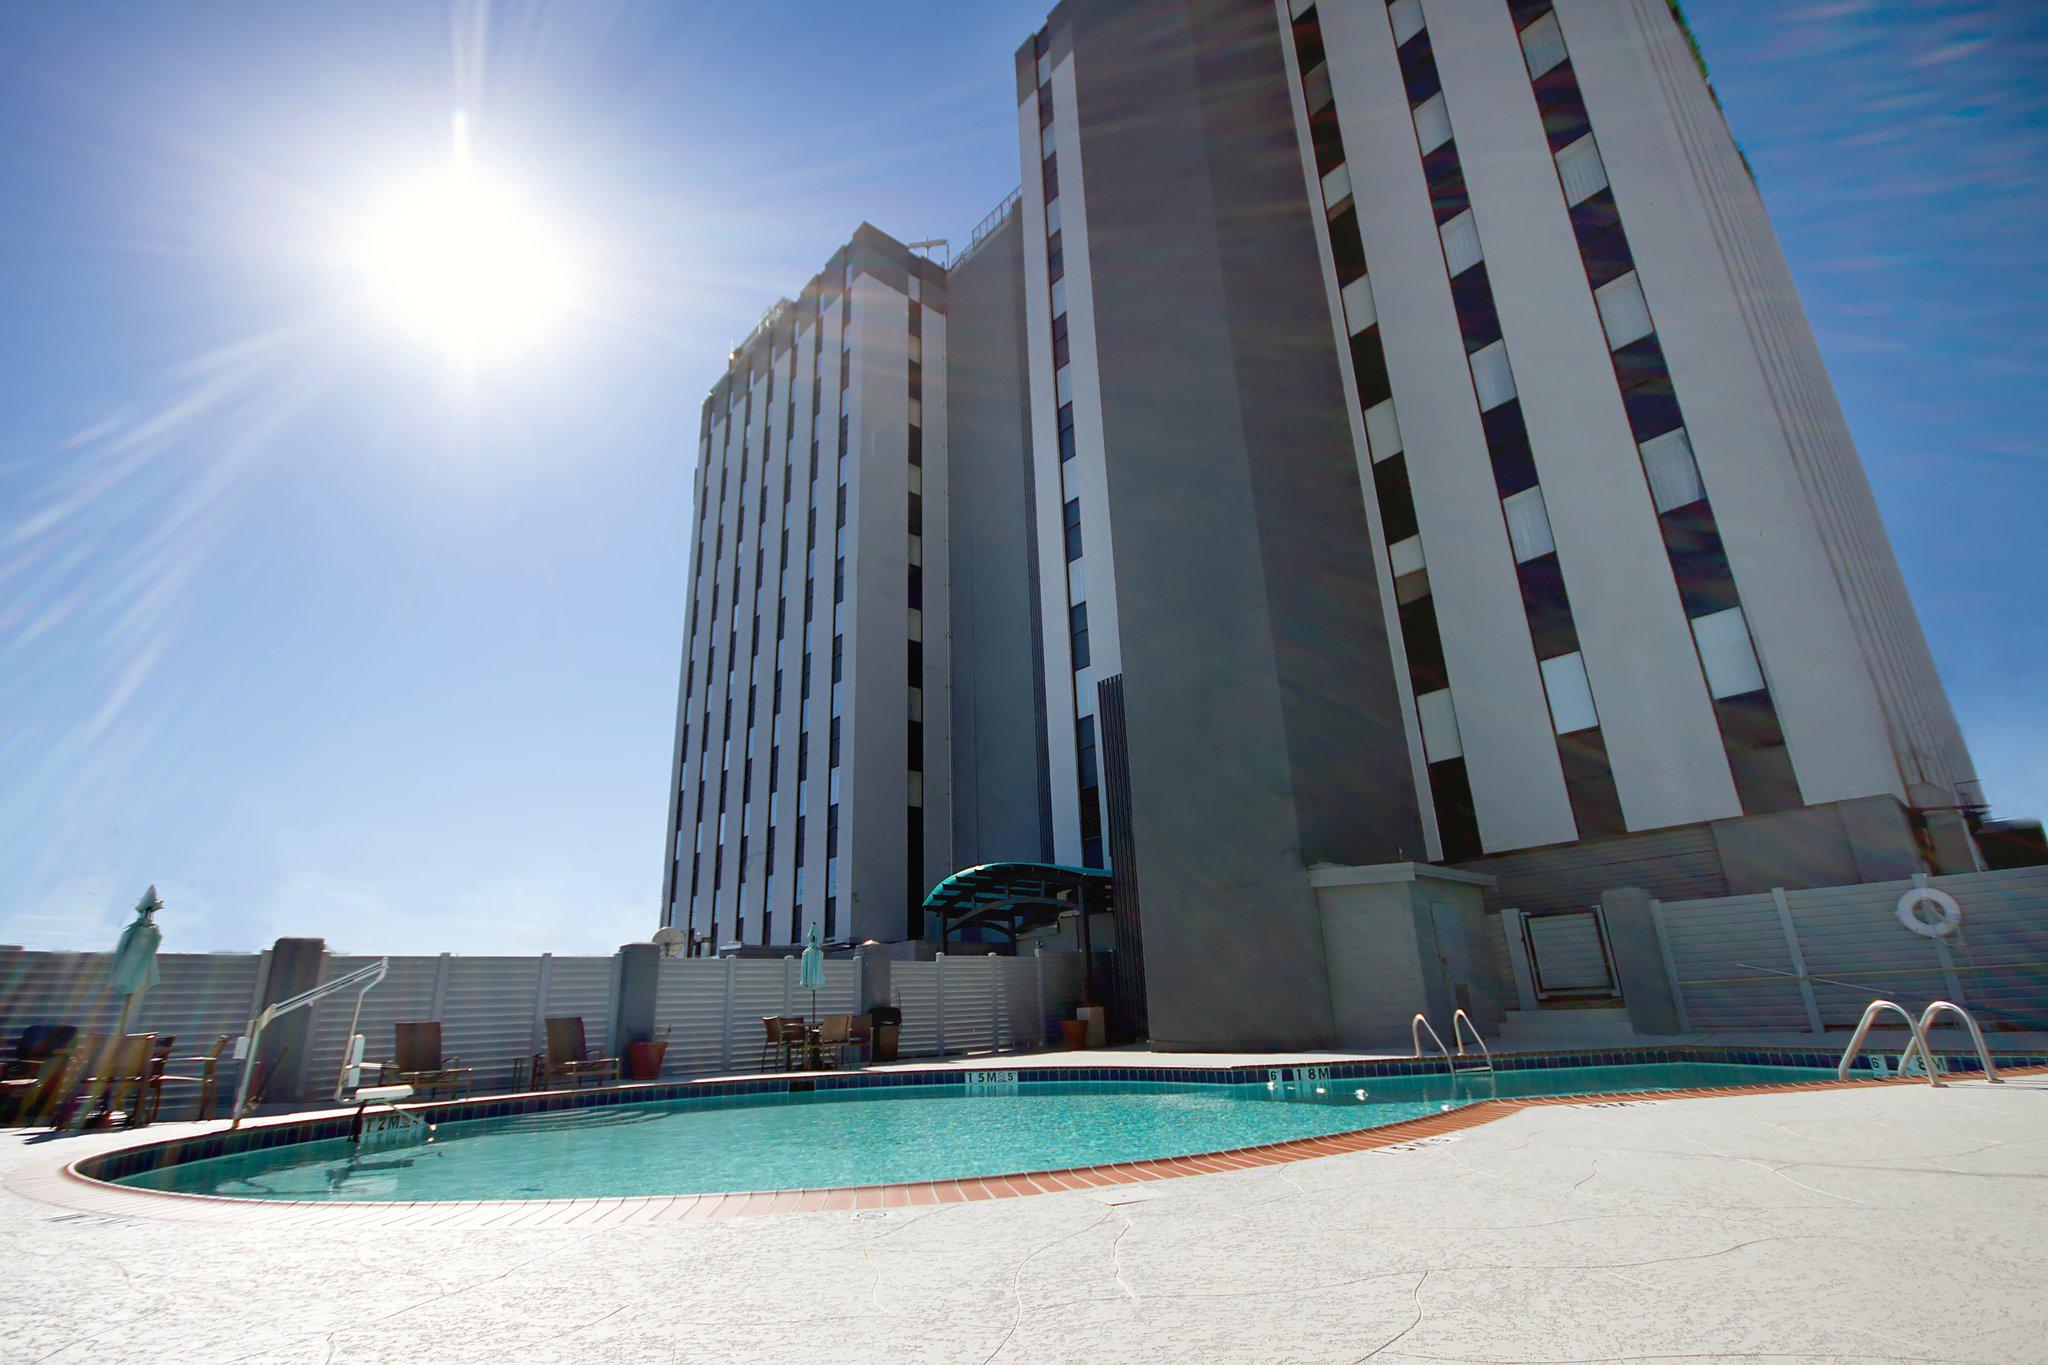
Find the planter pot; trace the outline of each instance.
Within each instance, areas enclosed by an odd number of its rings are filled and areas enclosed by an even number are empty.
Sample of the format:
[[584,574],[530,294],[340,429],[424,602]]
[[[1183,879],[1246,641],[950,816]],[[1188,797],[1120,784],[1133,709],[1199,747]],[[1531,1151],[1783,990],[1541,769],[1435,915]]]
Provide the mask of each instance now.
[[1088,1022],[1083,1020],[1070,1019],[1060,1021],[1060,1028],[1064,1047],[1070,1050],[1079,1050],[1087,1045]]
[[646,1081],[659,1079],[667,1045],[666,1041],[641,1041],[628,1043],[625,1050],[624,1065],[625,1076],[627,1080]]

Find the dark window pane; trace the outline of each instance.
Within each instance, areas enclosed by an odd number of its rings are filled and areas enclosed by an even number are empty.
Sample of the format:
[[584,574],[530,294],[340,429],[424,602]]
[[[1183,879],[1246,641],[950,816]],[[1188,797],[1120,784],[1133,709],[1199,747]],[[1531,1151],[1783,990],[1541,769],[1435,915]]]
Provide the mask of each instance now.
[[1340,287],[1351,283],[1366,273],[1366,260],[1356,208],[1348,207],[1330,219],[1329,233],[1335,270]]
[[1444,856],[1447,861],[1458,861],[1479,856],[1482,851],[1469,780],[1463,759],[1456,758],[1429,765],[1432,794]]
[[1418,524],[1404,457],[1399,455],[1372,465],[1376,493],[1384,532],[1390,546],[1418,533]]
[[1572,652],[1579,646],[1558,556],[1553,553],[1519,564],[1517,570],[1536,658],[1546,659]]
[[1440,634],[1432,598],[1425,597],[1400,605],[1399,614],[1412,689],[1419,695],[1448,686],[1447,670],[1442,651]]
[[1350,347],[1359,401],[1362,409],[1369,409],[1391,396],[1391,383],[1385,362],[1379,327],[1369,327],[1351,338]]

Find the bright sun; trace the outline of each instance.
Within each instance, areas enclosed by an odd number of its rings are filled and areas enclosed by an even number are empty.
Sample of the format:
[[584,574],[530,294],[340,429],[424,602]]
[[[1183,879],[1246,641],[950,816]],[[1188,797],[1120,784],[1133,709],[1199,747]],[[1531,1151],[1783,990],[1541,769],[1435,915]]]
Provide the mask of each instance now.
[[469,157],[463,126],[458,119],[455,155],[447,165],[401,186],[360,224],[354,254],[381,309],[397,322],[466,365],[503,358],[531,348],[557,324],[573,302],[577,284],[570,256],[547,222],[514,187],[476,166]]

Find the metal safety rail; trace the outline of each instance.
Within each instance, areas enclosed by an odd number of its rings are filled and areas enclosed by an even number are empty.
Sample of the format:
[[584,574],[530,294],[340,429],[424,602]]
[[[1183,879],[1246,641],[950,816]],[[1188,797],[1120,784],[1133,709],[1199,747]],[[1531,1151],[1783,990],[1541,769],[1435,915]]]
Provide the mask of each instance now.
[[1477,1050],[1479,1062],[1475,1065],[1460,1065],[1454,1061],[1454,1070],[1492,1073],[1494,1069],[1490,1051],[1485,1045],[1475,1024],[1465,1009],[1459,1008],[1454,1012],[1453,1027],[1457,1058],[1460,1063],[1468,1057],[1464,1044],[1465,1035],[1469,1033],[1470,1038]]
[[1944,1013],[1952,1015],[1961,1021],[1969,1035],[1987,1080],[1995,1084],[2004,1083],[1997,1073],[1981,1030],[1972,1016],[1958,1004],[1944,1000],[1930,1002],[1917,1023],[1915,1040],[1901,1057],[1900,1069],[1903,1074],[1917,1047],[1920,1061],[1932,1086],[1943,1086],[1937,1063],[1930,1049],[1929,1034],[1937,1016]]
[[1947,1012],[1960,1019],[1969,1034],[1987,1080],[1993,1083],[2001,1083],[1980,1028],[1968,1012],[1952,1002],[1940,1000],[1933,1001],[1917,1020],[1899,1004],[1887,999],[1874,999],[1865,1009],[1837,1068],[1838,1079],[1846,1080],[1870,1030],[1879,1016],[1888,1011],[1904,1020],[1909,1030],[1910,1040],[1899,1060],[1899,1073],[1903,1076],[1917,1057],[1931,1087],[1941,1088],[1946,1084],[1940,1077],[1939,1065],[1928,1043],[1928,1031],[1938,1016]]
[[1444,1060],[1448,1071],[1454,1077],[1457,1073],[1457,1067],[1450,1052],[1424,1014],[1418,1012],[1413,1018],[1411,1025],[1411,1037],[1413,1045],[1413,1056],[1420,1059],[1423,1055],[1421,1044],[1421,1036],[1425,1031],[1438,1049]]

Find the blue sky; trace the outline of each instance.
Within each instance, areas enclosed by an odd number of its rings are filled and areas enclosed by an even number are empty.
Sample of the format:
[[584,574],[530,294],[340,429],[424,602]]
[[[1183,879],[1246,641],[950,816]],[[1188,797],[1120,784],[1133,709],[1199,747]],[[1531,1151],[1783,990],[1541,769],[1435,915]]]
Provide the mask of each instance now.
[[[147,882],[163,889],[168,948],[237,948],[305,932],[358,951],[603,950],[648,932],[658,897],[696,411],[728,348],[777,296],[801,284],[863,217],[904,239],[965,234],[1017,181],[1009,56],[1045,5],[976,4],[598,5],[445,10],[423,5],[8,6],[0,19],[0,490],[0,942],[76,947],[104,943]],[[1689,10],[1737,134],[1757,171],[1992,799],[2007,814],[2048,811],[2040,516],[2048,491],[2037,404],[2048,387],[2043,224],[2048,224],[2048,13],[2031,2],[1693,0]],[[542,201],[581,261],[581,304],[546,349],[469,378],[371,313],[342,243],[350,221],[413,168],[444,154],[453,108],[469,109],[477,156]]]

